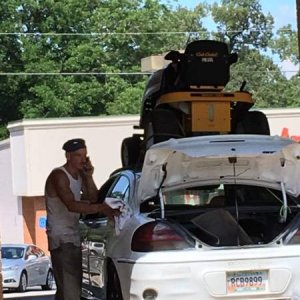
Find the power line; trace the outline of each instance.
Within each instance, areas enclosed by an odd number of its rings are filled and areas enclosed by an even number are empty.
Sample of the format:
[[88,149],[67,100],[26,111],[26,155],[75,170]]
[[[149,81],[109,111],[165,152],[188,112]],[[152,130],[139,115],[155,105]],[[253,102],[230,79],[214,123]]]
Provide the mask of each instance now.
[[[0,76],[87,76],[85,75],[94,76],[129,76],[146,75],[150,75],[153,73],[149,72],[0,72]],[[263,72],[258,70],[259,71],[247,71],[244,73],[277,73],[277,71],[265,71]],[[296,73],[299,71],[291,70],[281,70],[281,72],[286,73]]]
[[143,75],[149,75],[153,73],[149,72],[0,72],[0,76],[81,76],[85,75],[100,76],[109,76],[118,75],[122,76],[126,75],[130,76]]
[[100,32],[80,33],[65,33],[45,32],[35,32],[37,33],[31,32],[7,32],[9,33],[4,32],[0,32],[0,35],[16,35],[23,36],[21,35],[30,36],[92,36],[113,35],[165,35],[190,34],[194,34],[202,32],[207,32],[205,31],[191,32],[179,31],[177,32]]
[[[245,31],[249,33],[254,32],[262,32],[262,30],[249,29],[247,30],[239,30],[217,31],[209,31],[204,30],[194,31],[177,31],[145,32],[112,32],[114,31],[106,32],[90,32],[84,33],[75,32],[77,33],[67,32],[63,33],[51,32],[0,32],[0,35],[4,35],[31,36],[91,36],[114,35],[182,35],[205,33],[234,33],[245,32]],[[288,29],[280,29],[276,32],[291,32],[294,30]]]

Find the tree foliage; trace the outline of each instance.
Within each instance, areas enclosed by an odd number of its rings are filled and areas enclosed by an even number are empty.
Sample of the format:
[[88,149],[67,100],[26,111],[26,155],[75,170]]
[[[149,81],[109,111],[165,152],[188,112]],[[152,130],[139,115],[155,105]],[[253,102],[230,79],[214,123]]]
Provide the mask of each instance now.
[[246,45],[258,49],[266,49],[271,38],[272,38],[273,18],[270,14],[265,15],[258,0],[222,0],[220,5],[216,3],[211,6],[211,14],[217,26],[217,32],[213,35],[216,39],[224,41],[228,43],[230,51],[238,51]]
[[[11,121],[26,118],[64,117],[79,116],[94,116],[106,114],[137,114],[140,110],[140,106],[147,75],[140,74],[140,62],[142,58],[152,55],[162,54],[173,49],[184,49],[187,42],[197,39],[214,39],[227,42],[230,50],[239,53],[239,62],[233,66],[228,89],[238,89],[243,80],[247,80],[247,87],[254,95],[259,107],[299,106],[299,78],[295,76],[290,79],[285,78],[273,61],[260,51],[269,47],[283,59],[288,58],[295,61],[298,54],[296,48],[296,35],[288,24],[273,38],[273,17],[269,14],[263,14],[259,0],[224,0],[214,5],[198,4],[193,10],[181,6],[173,7],[158,0],[27,0],[22,1],[10,0],[2,0],[0,10],[0,32],[5,33],[0,35],[0,59],[1,63],[0,84],[0,138],[7,137],[6,124]],[[211,33],[205,26],[205,17],[210,13],[217,27],[217,31]]]
[[267,107],[292,107],[299,106],[300,98],[300,87],[294,85],[299,79],[288,80],[281,72],[278,66],[274,63],[272,59],[262,54],[262,50],[272,49],[273,53],[277,53],[282,60],[290,58],[296,62],[295,56],[296,36],[289,25],[281,30],[278,38],[273,41],[273,17],[269,14],[264,14],[258,0],[222,0],[220,4],[214,3],[211,7],[212,16],[217,26],[217,32],[212,34],[213,38],[219,40],[227,42],[229,46],[229,50],[238,53],[239,61],[232,67],[231,74],[232,79],[226,88],[228,90],[239,89],[243,81],[247,81],[246,89],[252,93],[256,103],[256,107],[266,108]]
[[295,64],[299,62],[299,54],[298,43],[297,32],[293,30],[292,29],[290,24],[284,26],[277,31],[278,37],[273,41],[272,39],[271,43],[273,50],[274,48],[274,53],[278,54],[281,60],[290,60],[295,63]]

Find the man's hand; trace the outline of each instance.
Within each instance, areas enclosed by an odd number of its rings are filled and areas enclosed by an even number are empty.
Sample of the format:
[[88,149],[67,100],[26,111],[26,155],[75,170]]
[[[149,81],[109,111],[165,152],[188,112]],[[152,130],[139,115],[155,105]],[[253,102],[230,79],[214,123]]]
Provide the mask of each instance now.
[[114,216],[119,216],[121,213],[119,209],[113,209],[108,205],[104,202],[105,203],[99,204],[99,213],[101,213],[105,215],[110,219],[113,219]]
[[94,170],[94,168],[91,162],[89,157],[87,157],[86,160],[84,167],[82,171],[83,175],[86,177],[92,177]]

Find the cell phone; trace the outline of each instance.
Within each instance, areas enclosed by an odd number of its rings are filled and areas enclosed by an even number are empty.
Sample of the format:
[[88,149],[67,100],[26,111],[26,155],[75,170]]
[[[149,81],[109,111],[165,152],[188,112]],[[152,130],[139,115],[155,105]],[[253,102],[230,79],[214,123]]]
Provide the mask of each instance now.
[[90,159],[87,155],[86,160],[86,162],[83,168],[84,168],[84,171],[88,171],[90,167]]

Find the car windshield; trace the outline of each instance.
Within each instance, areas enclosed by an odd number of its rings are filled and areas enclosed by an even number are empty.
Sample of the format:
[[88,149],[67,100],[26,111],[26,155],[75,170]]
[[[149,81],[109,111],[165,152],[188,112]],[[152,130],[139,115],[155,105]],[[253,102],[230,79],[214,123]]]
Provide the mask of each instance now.
[[[180,205],[203,206],[233,206],[237,202],[241,206],[280,206],[283,202],[282,192],[280,191],[265,187],[245,185],[222,185],[196,187],[174,190],[163,193],[165,205]],[[297,204],[296,199],[288,196],[288,204],[293,205]]]
[[7,247],[3,246],[1,249],[1,255],[2,259],[18,259],[22,258],[25,250],[21,247]]

